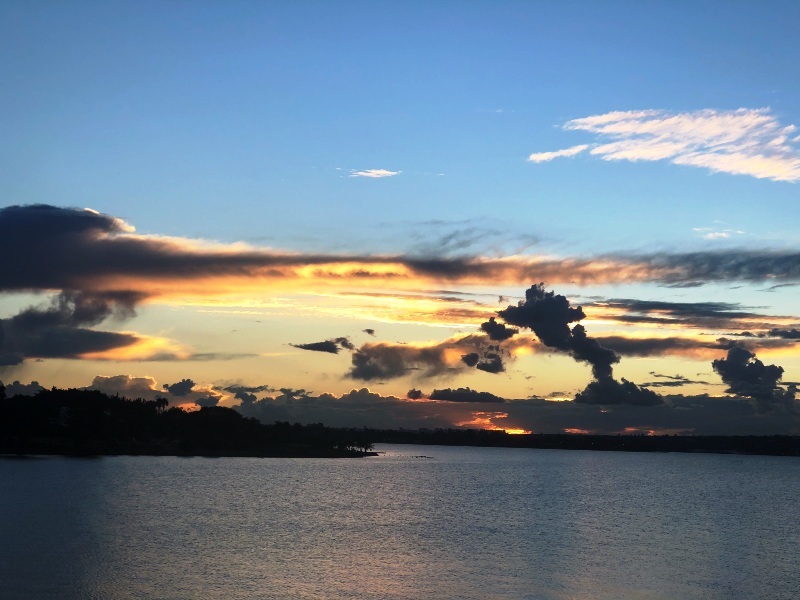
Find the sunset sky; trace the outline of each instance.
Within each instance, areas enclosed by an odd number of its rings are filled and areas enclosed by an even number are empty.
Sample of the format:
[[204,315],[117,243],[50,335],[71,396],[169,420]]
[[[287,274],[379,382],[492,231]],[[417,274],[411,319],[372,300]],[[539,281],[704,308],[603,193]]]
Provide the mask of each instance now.
[[800,47],[798,2],[153,2],[66,2],[5,2],[0,5],[0,374],[8,395],[50,387],[88,387],[192,407],[219,404],[259,418],[343,426],[495,428],[538,432],[800,434],[800,301]]

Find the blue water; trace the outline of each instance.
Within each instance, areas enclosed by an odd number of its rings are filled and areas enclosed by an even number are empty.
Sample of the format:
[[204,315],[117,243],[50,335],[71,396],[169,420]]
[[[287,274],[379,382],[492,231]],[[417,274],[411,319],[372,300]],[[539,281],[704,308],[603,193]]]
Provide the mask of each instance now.
[[0,459],[0,597],[14,599],[205,599],[209,598],[304,599],[643,599],[800,598],[800,458],[398,446],[382,446],[383,456],[365,459],[288,459],[136,457]]

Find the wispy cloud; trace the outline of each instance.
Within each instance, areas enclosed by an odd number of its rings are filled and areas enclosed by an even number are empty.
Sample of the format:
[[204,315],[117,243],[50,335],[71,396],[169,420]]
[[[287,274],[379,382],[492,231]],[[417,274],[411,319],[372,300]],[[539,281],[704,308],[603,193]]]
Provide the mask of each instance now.
[[582,145],[577,145],[563,150],[548,152],[533,153],[529,157],[529,161],[537,163],[550,161],[556,158],[565,157],[572,157],[584,151],[590,147],[587,143]]
[[709,240],[728,239],[735,235],[742,235],[746,233],[746,231],[729,229],[715,230],[708,227],[696,227],[692,229],[703,238]]
[[380,178],[395,176],[401,173],[401,171],[392,171],[384,169],[369,169],[360,171],[354,170],[351,171],[350,177],[357,177]]
[[714,172],[749,175],[758,178],[792,182],[800,180],[800,151],[797,147],[798,138],[791,135],[798,129],[793,125],[782,125],[769,108],[741,109],[727,111],[710,109],[684,113],[672,113],[662,110],[618,111],[571,120],[564,125],[564,129],[570,131],[586,131],[597,135],[598,143],[571,147],[563,150],[530,154],[529,160],[538,163],[566,156],[573,156],[586,150],[604,160],[650,161],[667,160],[674,164],[706,168]]

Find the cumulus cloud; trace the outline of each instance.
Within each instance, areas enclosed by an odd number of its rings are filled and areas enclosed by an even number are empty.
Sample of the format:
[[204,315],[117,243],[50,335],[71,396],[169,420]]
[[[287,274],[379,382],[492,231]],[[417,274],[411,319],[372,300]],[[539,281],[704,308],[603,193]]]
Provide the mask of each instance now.
[[[769,108],[751,109],[741,108],[736,110],[720,110],[708,109],[682,113],[673,113],[663,110],[619,111],[570,120],[564,126],[564,130],[588,132],[597,135],[597,143],[591,145],[590,154],[606,160],[651,161],[667,160],[674,164],[705,168],[713,172],[748,175],[778,181],[800,181],[800,156],[794,135],[795,125],[782,125]],[[587,149],[585,145],[557,151],[531,154],[530,161],[541,162],[564,156],[572,156]]]
[[384,169],[369,169],[360,171],[356,170],[352,170],[350,176],[351,177],[381,178],[395,176],[401,173],[401,171],[392,171]]
[[[33,396],[44,389],[44,387],[40,385],[38,381],[32,381],[28,384],[24,384],[17,380],[9,384],[5,385],[5,394],[8,398],[19,395],[20,396]],[[3,382],[0,380],[0,387],[3,387]]]
[[762,410],[770,410],[775,402],[794,407],[796,388],[792,385],[786,390],[779,387],[778,383],[782,377],[784,369],[777,365],[766,365],[756,357],[754,353],[740,346],[736,345],[729,349],[726,357],[712,361],[712,367],[729,387],[727,392],[755,399]]
[[612,350],[603,346],[595,339],[588,336],[584,327],[579,322],[570,329],[569,324],[584,319],[585,315],[581,307],[572,307],[566,297],[545,289],[544,282],[531,286],[525,293],[525,299],[496,313],[510,324],[531,329],[544,345],[570,354],[575,360],[590,363],[595,380],[574,399],[577,403],[654,405],[663,402],[660,396],[623,379],[621,383],[613,379],[612,365],[620,361],[619,356]]
[[151,377],[136,377],[128,375],[117,375],[115,376],[95,376],[91,384],[85,389],[100,391],[108,395],[118,395],[129,398],[141,398],[147,400],[153,400],[164,395],[162,391],[157,387],[157,383],[155,379]]
[[189,394],[195,386],[195,382],[190,379],[183,379],[175,384],[164,384],[162,388],[172,395],[178,397],[183,397]]

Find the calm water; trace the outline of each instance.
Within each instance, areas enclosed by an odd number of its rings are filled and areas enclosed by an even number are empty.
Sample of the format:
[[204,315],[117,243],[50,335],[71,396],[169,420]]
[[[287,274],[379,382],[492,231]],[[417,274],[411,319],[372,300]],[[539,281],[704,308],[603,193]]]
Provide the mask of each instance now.
[[137,599],[273,598],[278,599],[641,599],[800,598],[800,458],[395,446],[382,446],[385,456],[360,460],[153,458],[123,457],[92,459],[0,459],[0,597],[12,599],[58,598]]

